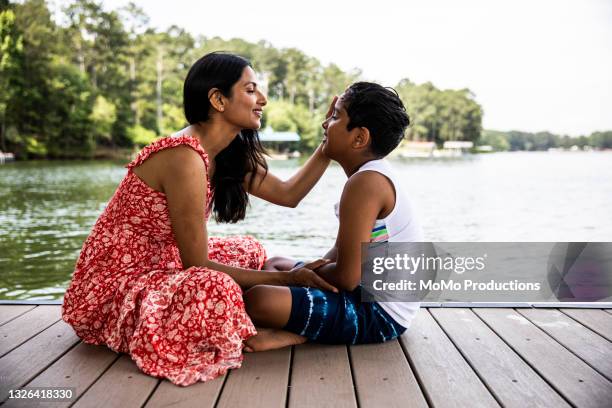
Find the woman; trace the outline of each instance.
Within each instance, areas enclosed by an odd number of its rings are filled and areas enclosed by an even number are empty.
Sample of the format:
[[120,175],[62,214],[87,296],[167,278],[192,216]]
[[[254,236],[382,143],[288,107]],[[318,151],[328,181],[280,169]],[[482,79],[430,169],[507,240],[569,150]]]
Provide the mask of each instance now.
[[306,164],[289,180],[283,182],[268,172],[255,129],[259,128],[266,99],[257,86],[254,72],[247,60],[230,54],[212,53],[201,58],[191,68],[184,83],[184,111],[190,126],[173,136],[161,139],[144,148],[128,167],[128,172],[95,225],[82,250],[62,307],[63,320],[71,324],[80,338],[89,344],[105,344],[115,351],[129,353],[140,369],[150,375],[167,378],[175,384],[186,385],[213,378],[241,365],[243,341],[257,333],[245,311],[241,291],[258,284],[312,286],[330,290],[336,290],[312,271],[325,262],[320,260],[288,272],[265,272],[260,270],[266,259],[264,248],[251,237],[208,238],[205,222],[211,210],[221,222],[235,222],[244,218],[249,193],[276,204],[295,207],[321,177],[329,162],[319,148]]

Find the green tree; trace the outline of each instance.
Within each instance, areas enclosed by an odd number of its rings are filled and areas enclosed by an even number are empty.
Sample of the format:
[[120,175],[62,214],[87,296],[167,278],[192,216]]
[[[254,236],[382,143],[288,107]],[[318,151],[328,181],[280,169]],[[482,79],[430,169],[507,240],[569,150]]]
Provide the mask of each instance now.
[[128,136],[134,145],[140,146],[144,146],[149,144],[154,141],[158,137],[154,131],[145,128],[139,125],[136,125],[128,128]]
[[506,134],[503,132],[492,130],[483,130],[482,136],[479,140],[479,145],[488,145],[492,147],[496,151],[506,151],[510,149],[510,145],[506,138]]
[[100,3],[89,0],[76,0],[64,9],[69,23],[66,29],[67,46],[72,50],[73,60],[77,63],[81,73],[86,74],[95,93],[102,95],[117,108],[116,118],[112,128],[111,144],[121,146],[129,146],[131,142],[127,135],[127,127],[133,123],[134,115],[129,113],[133,105],[129,72],[129,35],[124,28],[118,13],[113,11],[109,12],[104,11]]
[[119,12],[120,17],[125,25],[129,40],[126,49],[126,56],[128,60],[129,68],[129,81],[130,107],[132,111],[132,122],[136,125],[140,125],[140,113],[139,106],[137,101],[138,97],[137,88],[138,82],[137,73],[139,70],[140,56],[147,51],[143,45],[142,38],[146,30],[149,23],[149,19],[142,9],[132,2],[123,7]]
[[0,150],[6,151],[6,145],[5,138],[7,126],[7,107],[9,102],[13,98],[15,78],[19,75],[19,61],[23,49],[21,36],[17,32],[15,28],[15,13],[10,9],[8,9],[8,2],[2,4],[2,11],[0,11]]
[[[0,11],[14,10],[14,19],[4,13],[1,22],[0,113],[3,125],[0,129],[0,145],[31,155],[55,157],[90,156],[94,144],[120,147],[146,144],[157,136],[169,134],[185,125],[182,110],[182,85],[188,69],[196,59],[211,51],[223,50],[243,55],[251,61],[255,70],[262,75],[262,86],[267,85],[270,103],[265,112],[265,120],[277,130],[294,130],[302,136],[301,149],[306,151],[317,145],[322,133],[320,125],[332,96],[342,93],[347,86],[361,77],[360,70],[344,71],[334,64],[327,65],[295,48],[278,49],[263,40],[255,43],[239,39],[196,37],[176,26],[163,31],[152,29],[144,12],[133,3],[117,11],[107,11],[99,0],[72,0],[64,11],[64,19],[58,24],[51,17],[44,0],[25,0],[12,6],[5,0],[0,0]],[[396,86],[412,120],[407,136],[414,140],[429,140],[441,144],[447,140],[478,140],[482,130],[482,109],[469,89],[441,90],[429,83],[417,85],[405,79]],[[560,141],[547,135],[511,132],[504,136],[510,148],[544,148]],[[608,136],[593,135],[588,142],[606,145]],[[499,147],[504,144],[496,137]]]
[[117,111],[116,106],[101,95],[98,95],[95,100],[90,118],[93,126],[93,135],[95,140],[104,144],[109,144],[112,140],[112,130],[117,117]]
[[[16,62],[20,74],[14,77],[11,84],[12,92],[12,97],[6,113],[8,124],[15,127],[16,138],[11,140],[12,148],[18,155],[25,156],[46,151],[50,134],[49,130],[46,125],[51,108],[49,101],[52,91],[50,73],[54,71],[52,65],[53,56],[56,52],[58,41],[57,29],[43,0],[31,0],[15,5],[15,27],[18,36],[22,38],[23,49]],[[31,151],[28,146],[38,146]]]
[[284,100],[278,100],[276,101],[270,101],[264,113],[266,125],[276,131],[289,131],[298,133],[301,140],[300,145],[302,150],[310,150],[318,145],[322,133],[320,125],[322,118],[315,113],[310,112],[307,107],[300,105],[296,105]]
[[430,82],[418,85],[407,79],[404,79],[395,87],[404,103],[411,120],[411,124],[406,135],[409,140],[419,140],[434,141],[439,145],[448,140],[456,140],[477,141],[481,135],[482,127],[482,108],[475,100],[473,93],[469,89],[440,91]]
[[80,73],[62,51],[62,33],[52,19],[44,0],[29,0],[15,6],[15,30],[22,39],[22,50],[15,62],[19,73],[11,82],[11,100],[6,111],[6,122],[14,131],[9,141],[13,150],[20,156],[77,157],[90,155],[93,146],[90,115],[93,102],[91,89],[84,74]]
[[93,102],[92,97],[92,91],[86,77],[74,66],[60,62],[51,65],[52,78],[50,85],[49,101],[50,107],[45,123],[48,129],[46,140],[47,156],[54,158],[67,158],[90,157],[93,153],[95,145],[94,140],[93,124],[91,119]]
[[602,149],[612,149],[612,131],[606,131],[602,132],[593,132],[590,136],[590,144],[595,147]]

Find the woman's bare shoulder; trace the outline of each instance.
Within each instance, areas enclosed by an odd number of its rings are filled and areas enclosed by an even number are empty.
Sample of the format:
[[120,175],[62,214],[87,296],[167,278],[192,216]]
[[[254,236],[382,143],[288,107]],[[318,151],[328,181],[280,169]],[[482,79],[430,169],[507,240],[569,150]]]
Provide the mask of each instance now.
[[141,164],[132,170],[138,177],[152,188],[161,192],[165,191],[164,185],[170,182],[177,182],[186,178],[195,177],[206,179],[206,168],[198,152],[186,145],[180,145],[159,151],[152,155]]

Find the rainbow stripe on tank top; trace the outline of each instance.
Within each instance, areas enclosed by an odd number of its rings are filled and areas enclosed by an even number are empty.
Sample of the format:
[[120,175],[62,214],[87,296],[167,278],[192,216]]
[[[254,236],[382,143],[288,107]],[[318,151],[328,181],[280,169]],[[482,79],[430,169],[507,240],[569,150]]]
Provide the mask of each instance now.
[[383,220],[376,220],[375,224],[370,236],[370,242],[384,242],[388,241],[389,237],[387,227]]

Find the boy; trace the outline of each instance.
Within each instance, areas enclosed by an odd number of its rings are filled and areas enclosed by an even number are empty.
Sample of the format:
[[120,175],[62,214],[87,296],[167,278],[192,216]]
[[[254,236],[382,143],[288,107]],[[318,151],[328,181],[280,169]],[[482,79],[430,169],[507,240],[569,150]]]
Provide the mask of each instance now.
[[[338,289],[338,293],[303,287],[254,286],[244,294],[246,309],[258,329],[258,335],[247,340],[245,351],[260,351],[306,342],[352,344],[382,342],[397,337],[406,330],[419,307],[419,302],[361,302],[361,242],[417,242],[423,240],[422,232],[405,194],[385,157],[398,146],[409,123],[409,118],[401,101],[396,92],[373,83],[359,82],[352,85],[336,100],[331,113],[322,125],[325,130],[323,142],[323,153],[340,164],[348,177],[336,213],[339,219],[339,228],[335,245],[325,256],[330,262],[315,271]],[[266,269],[288,270],[297,265],[294,260],[283,258],[272,258],[267,262]]]

